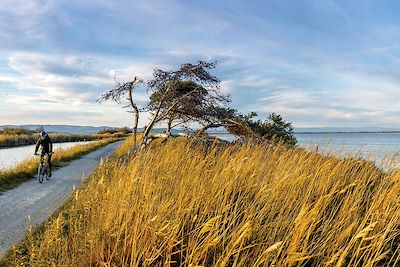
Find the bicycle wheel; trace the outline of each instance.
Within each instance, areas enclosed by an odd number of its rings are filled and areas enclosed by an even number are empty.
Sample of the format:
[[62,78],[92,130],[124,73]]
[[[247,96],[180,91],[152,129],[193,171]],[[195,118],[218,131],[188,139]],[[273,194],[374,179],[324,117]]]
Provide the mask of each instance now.
[[[46,178],[46,180],[49,180],[50,179],[49,172],[46,170],[45,174]],[[47,169],[47,168],[46,167],[46,169]]]
[[42,183],[43,182],[44,174],[43,166],[41,165],[39,165],[38,172],[38,177],[39,183]]

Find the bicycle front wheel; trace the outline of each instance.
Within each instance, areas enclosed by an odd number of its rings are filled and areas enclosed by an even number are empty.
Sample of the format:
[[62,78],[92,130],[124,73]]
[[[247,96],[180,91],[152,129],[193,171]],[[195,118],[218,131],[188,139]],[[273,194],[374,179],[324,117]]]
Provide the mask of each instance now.
[[39,165],[38,172],[38,177],[39,183],[42,183],[43,182],[44,174],[42,165]]

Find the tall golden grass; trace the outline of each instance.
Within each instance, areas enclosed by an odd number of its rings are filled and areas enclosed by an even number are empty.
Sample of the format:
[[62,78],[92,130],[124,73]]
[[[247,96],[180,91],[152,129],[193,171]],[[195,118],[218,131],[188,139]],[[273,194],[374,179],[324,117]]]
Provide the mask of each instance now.
[[[13,188],[25,181],[32,178],[36,174],[39,163],[39,157],[32,157],[24,161],[13,167],[6,169],[0,169],[0,192]],[[94,141],[90,143],[82,145],[77,145],[70,148],[64,149],[57,149],[52,157],[52,163],[54,168],[62,166],[66,163],[83,155],[110,143],[119,140],[115,138],[113,139],[106,139],[98,141]]]
[[384,174],[370,162],[354,159],[340,159],[324,156],[298,148],[289,148],[283,145],[247,144],[232,146],[217,146],[209,148],[184,141],[171,140],[162,146],[137,153],[128,160],[114,160],[101,165],[86,185],[75,192],[66,208],[46,224],[42,233],[28,234],[27,239],[13,250],[8,262],[16,265],[45,266],[368,266],[399,266],[400,224],[400,172]]

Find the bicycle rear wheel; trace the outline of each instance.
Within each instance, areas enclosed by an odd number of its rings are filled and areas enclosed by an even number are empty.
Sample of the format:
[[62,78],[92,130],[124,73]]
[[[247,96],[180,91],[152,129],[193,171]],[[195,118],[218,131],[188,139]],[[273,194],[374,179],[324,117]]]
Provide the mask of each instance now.
[[38,177],[39,183],[42,183],[43,182],[44,174],[43,166],[41,165],[39,165],[38,172]]

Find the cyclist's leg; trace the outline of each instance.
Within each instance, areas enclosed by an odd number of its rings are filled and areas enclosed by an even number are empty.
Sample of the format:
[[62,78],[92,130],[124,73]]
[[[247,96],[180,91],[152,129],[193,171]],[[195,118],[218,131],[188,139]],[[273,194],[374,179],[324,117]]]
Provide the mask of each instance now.
[[40,163],[42,164],[44,161],[44,153],[41,153],[40,158]]
[[48,160],[49,174],[51,176],[52,169],[51,160],[51,154],[48,154]]

